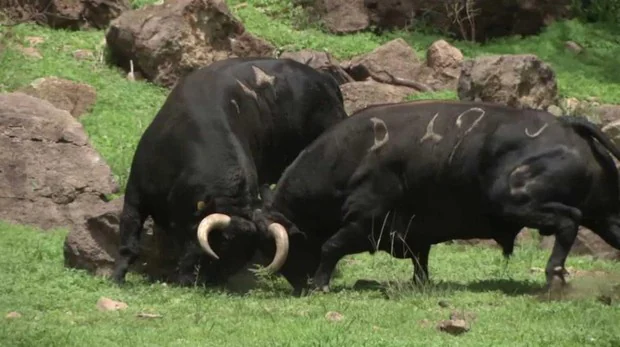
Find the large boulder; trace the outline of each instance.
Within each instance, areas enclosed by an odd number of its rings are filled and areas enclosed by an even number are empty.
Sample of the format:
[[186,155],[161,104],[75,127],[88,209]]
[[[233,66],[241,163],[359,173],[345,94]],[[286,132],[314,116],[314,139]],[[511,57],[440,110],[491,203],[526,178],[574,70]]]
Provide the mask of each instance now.
[[298,0],[294,2],[310,9],[321,17],[327,29],[334,33],[346,33],[373,28],[379,30],[405,28],[421,23],[452,35],[459,39],[475,40],[480,42],[503,36],[538,34],[544,27],[556,20],[570,17],[572,0],[508,0],[502,1],[490,0],[356,0]]
[[106,34],[106,40],[114,62],[128,70],[133,61],[134,69],[138,70],[147,79],[161,86],[172,87],[180,77],[198,68],[206,66],[216,61],[234,57],[257,56],[273,56],[275,48],[269,43],[247,32],[241,22],[232,15],[224,0],[169,0],[160,5],[149,5],[137,10],[124,12],[121,16],[114,20]]
[[593,109],[594,116],[600,120],[601,125],[605,125],[609,124],[613,122],[620,121],[620,105],[608,104],[604,104],[602,105],[594,106]]
[[[119,223],[124,199],[120,197],[109,202],[100,204],[88,214],[84,216],[83,223],[75,226],[66,237],[64,245],[64,262],[67,267],[85,270],[94,275],[103,276],[110,276],[113,271],[115,260],[118,256],[119,244]],[[141,250],[139,259],[131,266],[131,271],[146,274],[153,280],[168,281],[173,280],[176,262],[180,253],[176,244],[155,226],[149,217],[145,223],[143,232],[140,242]]]
[[[579,229],[577,238],[571,249],[571,254],[584,255],[592,255],[595,259],[616,260],[620,260],[620,250],[617,250],[608,244],[592,231],[581,226]],[[555,236],[546,236],[542,238],[540,246],[544,249],[552,250],[555,240]]]
[[350,61],[343,63],[344,68],[352,75],[355,80],[362,80],[373,76],[388,80],[394,77],[403,78],[413,80],[417,79],[420,69],[423,64],[418,57],[416,53],[401,37],[390,41],[376,48],[371,52],[354,57]]
[[96,101],[96,89],[89,85],[55,77],[46,77],[35,80],[31,84],[20,89],[18,91],[50,102],[57,108],[70,112],[74,117],[78,118],[91,110]]
[[594,108],[594,114],[589,116],[596,118],[599,121],[603,131],[612,139],[616,146],[620,147],[620,105],[615,105],[605,104]]
[[368,13],[364,5],[365,0],[317,0],[315,9],[320,13],[323,23],[330,32],[339,34],[356,32],[366,29],[370,24]]
[[440,39],[432,43],[427,50],[426,57],[426,65],[433,70],[426,82],[438,89],[445,89],[456,90],[457,85],[461,70],[464,57],[461,51],[444,40]]
[[456,38],[482,42],[499,37],[518,35],[526,36],[539,34],[542,29],[556,20],[567,18],[572,15],[571,10],[572,0],[507,0],[503,1],[491,0],[447,0],[443,1],[427,0],[405,0],[404,3],[411,2],[416,3],[416,8],[409,12],[416,18],[423,17],[427,24],[440,30],[452,33]]
[[4,12],[10,18],[15,21],[34,20],[40,24],[44,24],[54,28],[62,28],[75,29],[90,28],[103,29],[108,26],[111,20],[119,16],[122,12],[131,9],[129,0],[15,0],[5,0],[0,2],[0,12]]
[[84,215],[106,200],[106,195],[118,192],[119,188],[113,178],[111,170],[103,159],[89,144],[87,135],[81,124],[68,112],[57,108],[48,102],[22,93],[18,93],[0,94],[0,219],[37,226],[44,229],[73,226],[80,223]]
[[408,87],[391,85],[377,82],[372,80],[366,81],[359,81],[348,83],[341,85],[341,90],[343,94],[345,110],[349,115],[356,111],[371,105],[387,103],[392,103],[404,101],[407,96],[416,92],[414,89]]
[[398,38],[390,41],[378,47],[371,52],[354,57],[350,60],[341,64],[345,71],[357,81],[363,81],[370,78],[383,83],[404,86],[425,92],[447,89],[455,90],[460,73],[463,56],[459,49],[451,45],[444,40],[439,40],[430,45],[426,55],[426,61],[420,59],[414,50],[402,39]]
[[461,100],[490,102],[499,103],[519,108],[547,109],[550,105],[556,104],[558,97],[558,88],[555,74],[549,65],[539,59],[535,55],[527,54],[517,55],[496,55],[480,57],[463,62],[462,70],[458,83],[458,96]]
[[282,59],[290,59],[308,65],[313,68],[322,72],[329,74],[334,77],[339,84],[342,84],[354,81],[339,64],[337,60],[330,54],[326,52],[316,51],[305,49],[300,51],[286,52],[282,53],[279,58]]

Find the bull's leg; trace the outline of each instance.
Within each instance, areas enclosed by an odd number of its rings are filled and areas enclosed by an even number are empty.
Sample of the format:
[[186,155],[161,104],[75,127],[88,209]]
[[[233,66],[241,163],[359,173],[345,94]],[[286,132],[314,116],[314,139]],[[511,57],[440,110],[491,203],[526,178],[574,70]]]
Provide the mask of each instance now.
[[119,231],[120,237],[119,254],[115,262],[115,267],[112,279],[116,284],[124,284],[126,274],[129,268],[135,261],[139,254],[141,231],[147,216],[139,211],[136,205],[126,196],[120,220]]
[[414,268],[414,273],[413,280],[416,285],[419,286],[426,284],[429,278],[428,267],[428,259],[431,247],[429,243],[428,245],[418,246],[414,249],[414,253],[412,257],[412,260]]
[[329,283],[332,274],[339,260],[347,255],[372,250],[372,245],[359,222],[354,221],[347,224],[331,237],[322,245],[321,252],[321,261],[315,273],[312,284],[314,288],[319,288],[325,292],[329,292]]
[[558,275],[564,283],[564,264],[577,235],[579,225],[581,221],[581,212],[576,208],[559,203],[547,203],[535,208],[529,204],[524,206],[505,208],[505,215],[510,218],[518,219],[526,226],[543,230],[544,233],[549,233],[552,229],[556,237],[556,241],[546,268],[546,275],[547,285],[550,286],[554,277]]
[[184,252],[181,256],[178,263],[178,276],[177,281],[180,286],[190,286],[194,284],[196,280],[197,275],[195,271],[196,266],[200,264],[200,260],[202,255],[202,251],[200,247],[196,241],[192,239],[188,239],[183,248]]
[[598,235],[607,243],[613,247],[620,250],[620,215],[612,215],[597,221],[591,225],[587,225],[588,228]]

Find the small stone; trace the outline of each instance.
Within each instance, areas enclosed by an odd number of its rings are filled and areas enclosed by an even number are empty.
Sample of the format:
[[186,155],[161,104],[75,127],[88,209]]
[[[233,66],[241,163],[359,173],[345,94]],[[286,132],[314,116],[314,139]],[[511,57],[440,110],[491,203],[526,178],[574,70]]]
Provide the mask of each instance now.
[[600,295],[597,297],[597,301],[598,301],[604,304],[604,305],[608,305],[608,306],[612,304],[612,299],[610,296],[606,295]]
[[459,335],[466,332],[470,330],[468,323],[462,319],[450,320],[446,320],[439,322],[438,326],[437,326],[440,331],[448,333],[454,335]]
[[419,321],[419,323],[422,327],[427,328],[431,326],[431,321],[428,319],[423,319]]
[[109,298],[103,297],[101,297],[97,302],[97,308],[101,311],[110,311],[123,310],[127,308],[128,306],[126,303],[118,301],[113,300]]
[[344,319],[344,317],[341,313],[334,311],[330,311],[326,313],[325,318],[330,321],[340,321]]
[[36,48],[32,47],[26,47],[20,46],[19,49],[23,55],[31,58],[38,59],[42,59],[42,55],[40,53]]
[[572,113],[573,112],[577,110],[581,104],[581,102],[577,99],[572,97],[570,98],[565,99],[565,105],[567,110]]
[[472,321],[476,319],[476,314],[472,312],[464,311],[456,311],[456,310],[451,312],[450,316],[450,320],[459,320]]
[[154,313],[147,313],[141,312],[143,313],[138,313],[136,316],[139,318],[146,318],[150,319],[157,318],[162,318],[162,315]]
[[33,36],[28,36],[24,38],[28,41],[30,45],[31,46],[35,46],[44,42],[45,42],[45,39],[43,37]]
[[77,60],[94,60],[95,58],[93,51],[84,49],[79,49],[73,52],[73,57]]
[[19,312],[13,311],[11,312],[9,312],[6,316],[7,319],[13,319],[22,317],[22,316]]
[[559,106],[555,105],[551,105],[547,108],[547,112],[548,112],[556,116],[561,116],[565,113],[564,112]]
[[438,303],[439,306],[443,308],[446,308],[450,306],[449,302],[448,302],[444,300],[440,300]]
[[571,40],[565,42],[565,48],[574,53],[577,54],[581,53],[583,49],[580,45],[573,41],[569,41]]

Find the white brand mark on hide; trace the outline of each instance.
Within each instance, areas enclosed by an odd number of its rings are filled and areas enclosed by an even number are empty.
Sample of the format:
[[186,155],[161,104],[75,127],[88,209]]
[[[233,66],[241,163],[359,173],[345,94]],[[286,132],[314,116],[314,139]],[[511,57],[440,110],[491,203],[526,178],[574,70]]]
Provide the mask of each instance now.
[[259,86],[266,84],[273,86],[275,80],[275,76],[271,76],[261,69],[255,66],[252,66],[255,76],[256,84]]
[[434,132],[434,125],[435,121],[439,114],[440,113],[436,113],[428,124],[427,127],[425,135],[421,138],[419,142],[421,143],[428,139],[430,139],[435,142],[439,142],[443,137],[443,136]]
[[241,87],[244,92],[245,93],[250,96],[256,100],[257,100],[257,94],[246,85],[242,82],[239,80],[237,80],[238,85]]
[[532,134],[530,134],[528,129],[526,127],[525,129],[525,133],[528,137],[532,138],[536,138],[538,136],[545,130],[548,125],[548,123],[545,123],[539,130]]
[[374,139],[374,144],[369,149],[369,151],[373,151],[377,149],[387,143],[389,139],[389,134],[385,122],[378,118],[374,117],[369,119],[373,123]]
[[471,125],[463,134],[459,139],[453,148],[450,154],[448,161],[450,164],[456,152],[463,140],[479,123],[485,115],[485,111],[482,109],[477,107],[473,107],[461,113],[457,118],[456,123],[457,127],[461,127],[463,122],[462,117],[467,114],[471,111],[475,111],[481,114],[475,119]]
[[238,104],[235,99],[231,99],[231,103],[235,106],[237,113],[240,114],[240,108]]

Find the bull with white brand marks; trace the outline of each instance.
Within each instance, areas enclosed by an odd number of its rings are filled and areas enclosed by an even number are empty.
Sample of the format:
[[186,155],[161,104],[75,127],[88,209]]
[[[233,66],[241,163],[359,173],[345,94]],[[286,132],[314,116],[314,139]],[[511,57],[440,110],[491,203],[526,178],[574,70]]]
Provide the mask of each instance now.
[[178,283],[189,284],[194,282],[194,268],[199,262],[208,282],[220,283],[243,266],[259,246],[264,245],[274,257],[267,270],[276,271],[286,260],[288,249],[288,233],[281,223],[267,222],[260,209],[259,190],[261,185],[276,182],[283,170],[302,149],[326,129],[346,118],[339,86],[331,76],[289,59],[235,58],[217,62],[189,74],[178,82],[138,143],[128,180],[120,224],[120,255],[116,260],[113,281],[123,284],[129,266],[138,258],[140,234],[145,220],[150,215],[158,226],[174,237],[175,243],[185,251],[178,265]]
[[565,262],[580,225],[587,226],[615,248],[620,248],[620,213],[618,172],[609,153],[620,160],[620,152],[600,130],[585,119],[573,117],[556,117],[544,111],[516,109],[496,104],[449,101],[419,101],[407,103],[378,105],[359,111],[324,133],[302,152],[286,170],[269,200],[271,210],[280,212],[307,237],[290,241],[288,258],[281,271],[299,294],[307,286],[306,279],[311,277],[313,286],[327,291],[333,268],[344,255],[382,250],[400,258],[411,258],[414,264],[414,280],[420,284],[428,279],[428,258],[431,245],[455,239],[485,238],[494,239],[502,246],[505,256],[512,254],[516,235],[525,227],[536,229],[543,235],[556,235],[556,240],[546,269],[547,283],[556,275],[563,280]]

